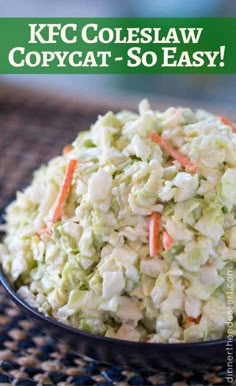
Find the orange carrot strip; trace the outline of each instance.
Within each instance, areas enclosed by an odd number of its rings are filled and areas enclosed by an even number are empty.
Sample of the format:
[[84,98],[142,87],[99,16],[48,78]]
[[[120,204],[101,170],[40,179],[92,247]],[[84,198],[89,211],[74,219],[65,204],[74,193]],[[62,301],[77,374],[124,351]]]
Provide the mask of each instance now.
[[201,319],[202,315],[201,314],[196,318],[190,317],[186,315],[184,323],[185,324],[185,328],[189,327],[192,323],[196,324],[200,324],[199,323]]
[[185,157],[179,152],[173,148],[160,136],[157,133],[153,132],[151,134],[151,139],[158,144],[164,150],[175,159],[179,162],[187,169],[191,172],[195,172],[194,173],[198,171],[198,166],[194,164],[188,159]]
[[159,237],[161,222],[161,214],[157,212],[153,212],[150,218],[149,223],[149,245],[150,257],[154,257],[158,252],[160,248],[159,241]]
[[51,219],[52,223],[55,223],[61,219],[63,209],[70,192],[71,189],[74,172],[77,165],[78,160],[70,160],[66,170],[65,176],[58,195],[57,200],[56,198],[55,208]]
[[63,155],[65,155],[69,153],[72,149],[72,146],[70,145],[66,145],[63,150]]
[[170,234],[166,231],[163,234],[163,246],[165,250],[166,250],[170,249],[173,244],[174,240]]
[[219,119],[223,124],[228,126],[231,127],[233,132],[236,133],[236,126],[225,117],[224,116],[220,116]]
[[51,235],[52,233],[52,232],[49,228],[45,227],[46,228],[43,228],[38,232],[35,234],[39,237],[42,237],[40,236],[44,234]]

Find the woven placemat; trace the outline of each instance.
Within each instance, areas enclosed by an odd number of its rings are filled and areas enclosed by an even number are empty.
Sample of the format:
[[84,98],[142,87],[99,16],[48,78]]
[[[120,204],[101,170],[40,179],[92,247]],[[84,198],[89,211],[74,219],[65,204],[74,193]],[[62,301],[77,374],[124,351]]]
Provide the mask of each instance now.
[[[9,385],[23,386],[38,385],[56,385],[60,386],[75,385],[97,385],[104,386],[147,385],[174,386],[197,385],[226,385],[224,371],[219,367],[212,373],[201,372],[195,373],[188,369],[182,374],[175,374],[171,372],[167,374],[129,371],[117,367],[105,365],[99,362],[82,357],[70,351],[70,349],[57,342],[40,331],[21,313],[0,288],[0,386]],[[0,208],[4,207],[14,196],[15,191],[25,186],[30,180],[34,169],[42,163],[46,163],[51,158],[60,152],[64,145],[74,139],[78,131],[86,129],[96,119],[97,115],[106,111],[106,106],[87,105],[81,101],[71,103],[63,97],[55,97],[42,93],[29,92],[25,90],[0,87]]]

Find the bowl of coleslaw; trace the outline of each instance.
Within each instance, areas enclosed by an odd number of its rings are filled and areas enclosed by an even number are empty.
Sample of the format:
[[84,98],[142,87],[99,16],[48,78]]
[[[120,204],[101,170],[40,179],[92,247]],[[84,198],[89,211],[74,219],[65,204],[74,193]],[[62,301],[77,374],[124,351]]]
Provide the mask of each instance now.
[[[166,367],[166,358],[178,367],[186,364],[193,346],[198,359],[193,359],[202,365],[206,357],[201,358],[203,347],[207,347],[207,360],[223,360],[227,335],[235,336],[235,292],[236,226],[236,127],[228,120],[205,111],[171,107],[163,112],[152,110],[147,100],[140,102],[138,113],[125,110],[115,114],[111,112],[99,117],[89,131],[81,132],[72,144],[65,146],[63,153],[35,172],[31,185],[21,192],[17,192],[16,198],[6,209],[3,228],[4,236],[0,245],[1,281],[14,300],[28,313],[58,336],[66,336],[72,346],[86,354],[99,359],[134,366],[142,363],[145,368]],[[140,352],[138,359],[134,357],[136,351]]]

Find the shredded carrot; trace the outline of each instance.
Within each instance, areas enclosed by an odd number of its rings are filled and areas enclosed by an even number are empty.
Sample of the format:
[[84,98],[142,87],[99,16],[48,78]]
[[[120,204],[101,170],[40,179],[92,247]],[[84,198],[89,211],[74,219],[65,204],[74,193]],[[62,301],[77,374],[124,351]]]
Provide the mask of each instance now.
[[189,327],[190,325],[194,323],[194,324],[198,324],[200,321],[202,316],[201,314],[196,318],[190,317],[186,315],[184,323],[185,324],[185,328]]
[[56,198],[55,208],[51,219],[52,223],[55,223],[61,219],[62,212],[66,201],[69,195],[71,189],[74,172],[77,165],[77,160],[70,160],[66,170],[65,176],[58,195],[57,200]]
[[65,155],[69,153],[72,149],[72,146],[70,145],[66,145],[63,150],[63,154]]
[[159,236],[161,223],[161,217],[160,213],[156,212],[153,212],[150,218],[149,223],[149,245],[150,257],[154,257],[158,252],[160,248],[159,240]]
[[160,136],[157,133],[153,132],[151,134],[151,139],[158,144],[164,150],[175,159],[182,164],[185,168],[194,173],[198,171],[198,166],[194,164],[188,159],[185,157],[179,152],[173,148]]
[[47,227],[43,228],[38,232],[35,234],[39,237],[42,237],[40,236],[44,234],[51,235],[52,231],[48,228]]
[[225,117],[224,116],[220,116],[219,119],[222,123],[230,127],[231,127],[233,132],[236,133],[236,126]]
[[166,231],[163,234],[163,246],[165,250],[166,250],[170,249],[173,244],[174,241],[171,235]]

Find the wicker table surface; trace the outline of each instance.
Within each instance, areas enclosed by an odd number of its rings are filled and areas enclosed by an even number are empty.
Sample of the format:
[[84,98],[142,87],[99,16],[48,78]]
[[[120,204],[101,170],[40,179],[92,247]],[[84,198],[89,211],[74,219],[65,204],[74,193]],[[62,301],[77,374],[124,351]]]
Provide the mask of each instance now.
[[[149,385],[175,386],[196,385],[225,385],[224,372],[221,368],[216,368],[214,373],[199,372],[194,374],[189,368],[183,374],[175,374],[171,372],[168,374],[128,371],[121,368],[106,365],[71,352],[70,349],[57,342],[40,331],[21,313],[0,288],[0,386],[9,385],[25,386],[36,385],[98,385],[102,386]],[[15,89],[0,86],[0,208],[4,207],[14,196],[15,191],[25,186],[30,180],[34,169],[60,152],[64,145],[72,141],[78,131],[86,129],[96,119],[97,115],[106,111],[106,106],[90,104],[89,106],[81,101],[70,103],[64,98],[54,97],[41,93],[29,92],[25,90]]]

